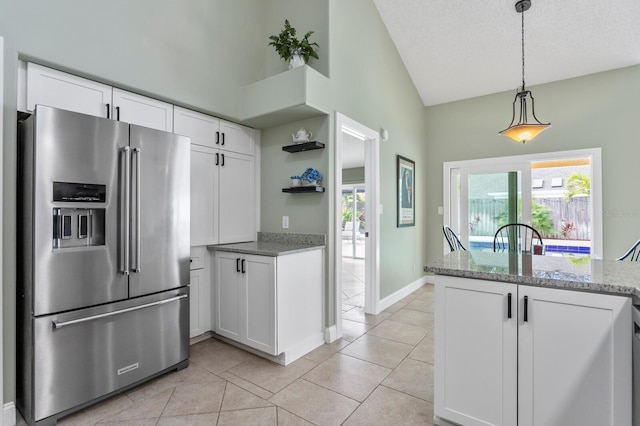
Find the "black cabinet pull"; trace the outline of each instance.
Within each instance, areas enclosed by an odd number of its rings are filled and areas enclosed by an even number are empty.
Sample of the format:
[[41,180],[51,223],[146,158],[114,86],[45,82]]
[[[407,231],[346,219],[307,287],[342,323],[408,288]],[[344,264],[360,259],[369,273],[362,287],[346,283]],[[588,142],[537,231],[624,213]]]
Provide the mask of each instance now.
[[223,152],[221,155],[222,159],[221,166],[224,166],[225,162],[225,155]]
[[526,296],[524,296],[524,307],[523,320],[524,322],[528,322],[528,297]]
[[120,107],[118,106],[116,106],[116,120],[119,121],[120,121]]
[[218,166],[219,164],[219,153],[216,153],[216,160],[215,165]]
[[240,272],[240,269],[239,264],[240,258],[237,258],[236,261],[236,271],[239,272]]
[[106,105],[106,118],[109,119],[110,119],[110,105],[108,102]]
[[214,143],[219,144],[220,142],[220,132],[218,131],[216,131],[216,142]]
[[225,143],[225,134],[223,131],[222,136],[222,141],[221,145],[223,145],[224,147]]
[[512,293],[508,293],[507,304],[507,313],[508,319],[511,319],[512,317],[512,306],[511,308],[512,302]]
[[242,267],[242,271],[241,271],[243,274],[246,273],[245,264],[245,259],[242,259],[242,264],[241,262]]

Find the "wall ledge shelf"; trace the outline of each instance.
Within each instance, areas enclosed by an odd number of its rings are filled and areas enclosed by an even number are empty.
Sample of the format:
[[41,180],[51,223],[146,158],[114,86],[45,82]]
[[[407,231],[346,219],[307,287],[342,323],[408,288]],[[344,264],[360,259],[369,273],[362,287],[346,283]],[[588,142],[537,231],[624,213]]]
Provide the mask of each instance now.
[[283,145],[282,150],[291,153],[293,153],[306,151],[320,149],[324,149],[325,145],[324,143],[316,141],[312,141],[284,146]]
[[325,192],[325,188],[320,186],[298,186],[296,187],[290,187],[282,188],[282,192],[287,193],[321,193]]
[[240,89],[240,119],[243,124],[260,129],[267,128],[330,113],[330,86],[328,78],[311,67],[305,65],[300,67],[279,73],[260,81],[245,86]]

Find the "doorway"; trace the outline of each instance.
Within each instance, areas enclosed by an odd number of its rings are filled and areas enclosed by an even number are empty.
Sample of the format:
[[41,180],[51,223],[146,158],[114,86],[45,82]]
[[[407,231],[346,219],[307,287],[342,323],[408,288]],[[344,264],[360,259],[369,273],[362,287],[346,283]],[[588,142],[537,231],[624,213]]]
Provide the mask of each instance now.
[[343,314],[356,315],[377,314],[379,301],[379,249],[378,240],[379,230],[378,211],[379,187],[378,168],[379,136],[377,132],[339,113],[336,113],[335,188],[335,222],[336,235],[335,268],[336,296],[335,300],[336,338],[342,337],[342,322]]

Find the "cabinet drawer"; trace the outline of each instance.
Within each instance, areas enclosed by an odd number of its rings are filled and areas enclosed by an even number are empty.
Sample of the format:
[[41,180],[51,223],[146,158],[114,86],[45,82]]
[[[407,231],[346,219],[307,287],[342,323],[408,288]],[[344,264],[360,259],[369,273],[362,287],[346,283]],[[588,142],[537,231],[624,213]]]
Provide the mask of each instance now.
[[206,247],[198,247],[196,248],[191,248],[190,265],[190,270],[203,269],[208,259],[208,255]]
[[[35,346],[33,351],[34,379],[32,393],[35,420],[40,420],[110,393],[139,381],[173,366],[187,359],[189,354],[188,337],[189,305],[188,288],[173,291],[62,314],[40,317],[33,320]],[[160,301],[165,301],[160,305],[144,306]],[[57,323],[57,328],[51,325]]]

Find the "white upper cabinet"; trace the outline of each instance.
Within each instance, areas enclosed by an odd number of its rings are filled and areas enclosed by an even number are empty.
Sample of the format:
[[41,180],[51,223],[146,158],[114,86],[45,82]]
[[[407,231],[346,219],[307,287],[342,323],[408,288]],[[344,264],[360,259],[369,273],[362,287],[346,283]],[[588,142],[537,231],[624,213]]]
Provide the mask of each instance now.
[[122,90],[123,89],[113,88],[113,97],[112,118],[121,121],[146,127],[169,132],[173,132],[173,105],[168,103]]
[[26,86],[27,110],[34,111],[37,104],[68,110],[104,118],[108,118],[112,95],[112,87],[107,85],[48,68],[32,63],[27,63],[27,82]]
[[216,147],[216,132],[219,132],[220,126],[220,119],[207,115],[176,106],[175,105],[174,110],[174,133],[190,137],[192,144],[214,148]]
[[248,155],[254,155],[255,145],[253,138],[253,129],[233,123],[222,120],[220,120],[220,138],[216,140],[218,143],[220,149]]
[[255,194],[256,189],[255,178],[255,160],[253,156],[221,151],[219,165],[218,203],[219,223],[219,244],[236,242],[251,241],[256,240],[256,217]]
[[[32,63],[26,63],[26,107],[28,111],[34,111],[35,105],[39,104],[99,117],[112,119],[168,132],[173,132],[173,105],[165,102],[130,92],[94,81]],[[24,99],[20,93],[18,99]]]
[[216,164],[217,150],[204,146],[191,143],[191,155],[190,208],[191,246],[199,246],[218,243],[218,222],[217,218],[218,204],[218,199],[215,195],[218,179],[218,168]]
[[255,130],[176,106],[174,110],[174,132],[191,138],[191,246],[252,241],[256,239],[256,199],[257,189],[255,169]]

